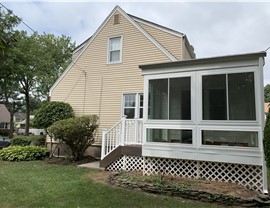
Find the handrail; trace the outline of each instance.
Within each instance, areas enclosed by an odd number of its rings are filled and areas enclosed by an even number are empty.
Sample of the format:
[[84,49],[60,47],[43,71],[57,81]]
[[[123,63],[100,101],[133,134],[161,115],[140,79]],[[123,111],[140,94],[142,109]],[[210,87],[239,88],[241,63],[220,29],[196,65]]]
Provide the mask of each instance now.
[[102,144],[101,159],[102,159],[119,146],[123,146],[129,144],[141,144],[142,142],[143,123],[142,119],[128,119],[127,120],[125,116],[111,128],[107,131],[106,129],[103,129],[102,136]]

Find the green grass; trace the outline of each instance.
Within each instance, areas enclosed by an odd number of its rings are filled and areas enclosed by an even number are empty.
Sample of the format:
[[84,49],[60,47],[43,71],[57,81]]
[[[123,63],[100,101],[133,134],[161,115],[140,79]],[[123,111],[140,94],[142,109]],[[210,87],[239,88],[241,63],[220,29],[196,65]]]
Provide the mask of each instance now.
[[192,207],[221,207],[210,204],[200,203],[186,200],[163,196],[146,194],[144,193],[121,189],[95,182],[85,175],[96,170],[78,168],[74,166],[54,165],[47,164],[41,161],[27,162],[6,162],[0,161],[0,208],[13,208],[25,207],[29,208],[34,207],[54,207],[58,208],[62,207],[69,208],[67,207],[77,208],[90,207],[97,208],[102,207],[106,208],[137,207],[145,208],[149,207],[153,208],[158,207],[174,208],[175,207],[187,208]]

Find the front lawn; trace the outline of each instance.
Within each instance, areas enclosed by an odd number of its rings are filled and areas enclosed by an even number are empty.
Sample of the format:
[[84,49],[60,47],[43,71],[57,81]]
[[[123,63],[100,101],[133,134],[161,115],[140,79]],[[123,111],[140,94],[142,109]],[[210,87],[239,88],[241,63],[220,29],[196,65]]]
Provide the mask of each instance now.
[[26,162],[8,162],[0,161],[0,208],[27,207],[27,208],[36,207],[73,207],[79,208],[86,207],[103,208],[140,207],[145,208],[149,207],[153,208],[158,207],[182,207],[222,207],[204,203],[200,203],[169,197],[152,195],[138,192],[115,188],[108,185],[95,182],[87,176],[92,172],[96,170],[78,168],[74,166],[48,164],[42,161]]

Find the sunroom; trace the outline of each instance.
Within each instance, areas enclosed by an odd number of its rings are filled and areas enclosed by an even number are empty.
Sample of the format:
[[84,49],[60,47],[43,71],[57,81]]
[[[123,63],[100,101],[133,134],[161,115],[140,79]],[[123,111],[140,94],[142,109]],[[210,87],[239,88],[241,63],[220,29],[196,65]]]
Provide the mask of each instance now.
[[[147,65],[140,65],[144,79],[144,91],[143,134],[142,155],[145,159],[144,165],[151,173],[160,171],[178,173],[179,166],[184,166],[188,177],[192,177],[239,183],[267,193],[266,171],[262,146],[264,122],[263,97],[263,70],[265,51],[256,53],[236,55],[166,63]],[[180,160],[182,165],[178,166]]]

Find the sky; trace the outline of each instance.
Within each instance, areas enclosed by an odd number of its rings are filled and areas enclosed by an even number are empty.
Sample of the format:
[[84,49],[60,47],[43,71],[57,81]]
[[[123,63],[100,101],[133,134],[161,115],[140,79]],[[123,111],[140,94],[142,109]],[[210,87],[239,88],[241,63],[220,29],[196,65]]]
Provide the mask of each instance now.
[[[97,29],[115,6],[119,5],[125,12],[173,29],[186,34],[190,42],[194,47],[197,58],[202,58],[256,52],[264,51],[270,47],[270,1],[218,1],[188,1],[164,1],[160,0],[152,1],[109,1],[93,1],[89,0],[79,1],[71,0],[23,1],[19,0],[15,1],[3,0],[0,2],[16,15],[22,18],[25,23],[40,34],[45,33],[52,33],[58,36],[63,35],[70,36],[77,45],[81,43],[92,35]],[[270,84],[270,48],[267,56],[265,60],[264,75],[264,84]],[[31,32],[25,25],[21,24],[18,29],[27,30]]]

